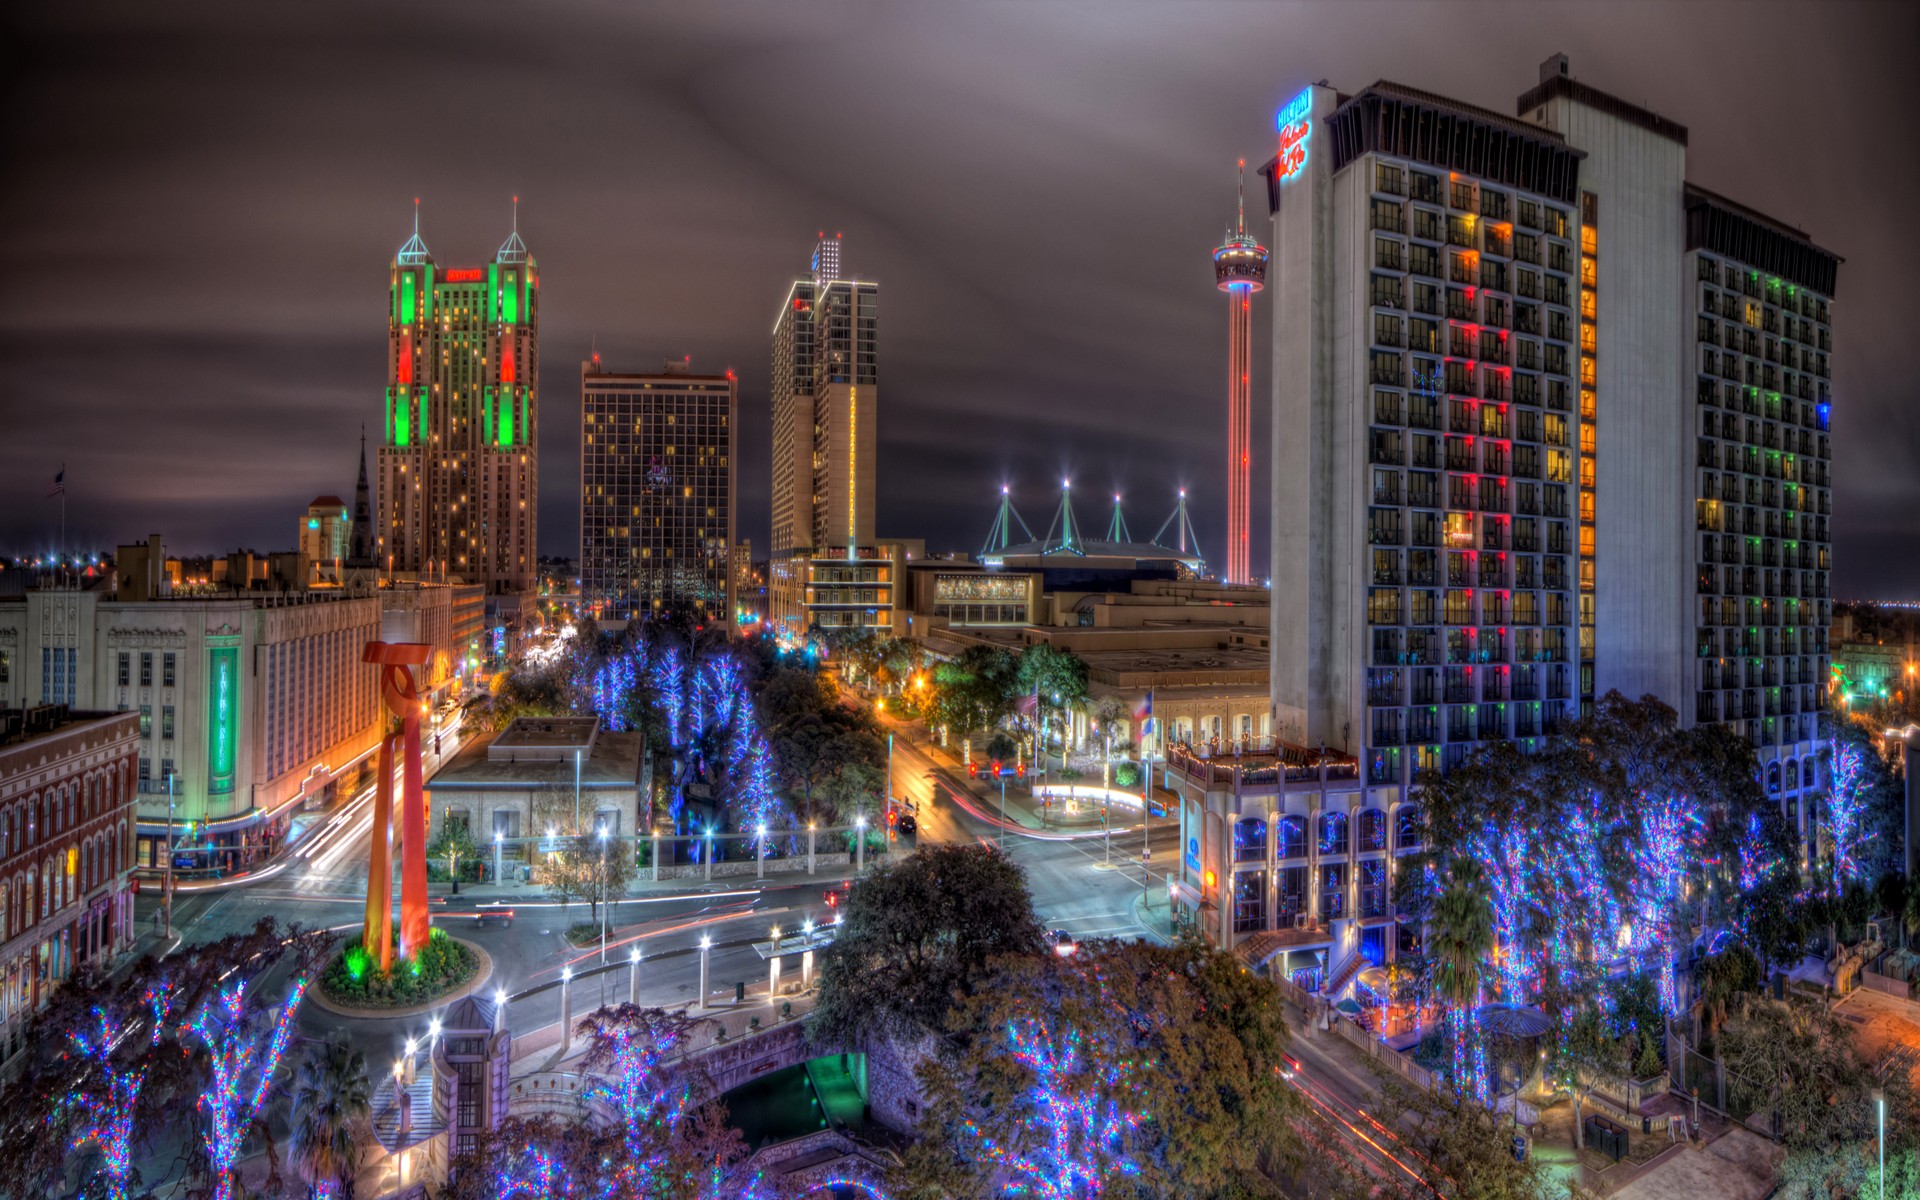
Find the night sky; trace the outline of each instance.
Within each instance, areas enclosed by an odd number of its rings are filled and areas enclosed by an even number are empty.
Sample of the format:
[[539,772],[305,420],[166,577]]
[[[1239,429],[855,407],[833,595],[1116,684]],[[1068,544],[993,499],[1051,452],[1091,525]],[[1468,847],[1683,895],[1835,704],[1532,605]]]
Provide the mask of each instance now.
[[[1124,488],[1134,534],[1152,534],[1187,483],[1205,550],[1222,549],[1225,318],[1207,258],[1233,213],[1234,159],[1266,160],[1275,107],[1318,78],[1350,92],[1382,77],[1509,113],[1547,55],[1565,50],[1577,77],[1688,125],[1690,178],[1805,230],[1843,258],[1835,317],[1836,595],[1920,596],[1920,413],[1915,406],[1913,279],[1920,276],[1920,120],[1909,88],[1920,6],[1831,4],[1319,5],[687,4],[329,3],[12,4],[0,21],[4,174],[0,214],[0,553],[45,553],[57,539],[60,504],[43,493],[66,463],[71,543],[105,547],[159,530],[181,551],[292,547],[297,516],[317,493],[352,494],[358,426],[377,424],[384,379],[386,269],[422,196],[422,235],[441,265],[480,265],[508,234],[511,195],[522,196],[520,231],[542,267],[541,552],[577,553],[578,364],[594,342],[613,369],[652,369],[669,357],[741,372],[740,531],[766,552],[770,330],[818,228],[846,234],[845,267],[882,284],[880,535],[927,538],[931,549],[978,549],[1003,480],[1040,533],[1070,473],[1083,525],[1104,530],[1110,491]],[[1267,445],[1266,309],[1256,310],[1255,447]],[[1265,560],[1264,468],[1256,457],[1254,569]]]

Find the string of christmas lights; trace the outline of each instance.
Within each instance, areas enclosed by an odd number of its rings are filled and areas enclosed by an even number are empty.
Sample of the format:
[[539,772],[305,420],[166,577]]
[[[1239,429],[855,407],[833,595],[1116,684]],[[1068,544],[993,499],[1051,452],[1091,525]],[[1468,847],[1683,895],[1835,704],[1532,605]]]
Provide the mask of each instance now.
[[[69,1146],[76,1151],[90,1143],[100,1147],[102,1194],[109,1200],[125,1200],[132,1168],[131,1155],[134,1111],[148,1071],[145,1062],[124,1071],[113,1064],[113,1051],[130,1032],[97,1004],[92,1010],[97,1030],[92,1037],[76,1031],[69,1035],[77,1054],[93,1062],[100,1073],[101,1086],[70,1097],[67,1107],[78,1116],[79,1124]],[[148,1047],[158,1044],[171,998],[162,990],[150,988],[144,995],[150,1018]]]
[[1070,1028],[1056,1035],[1044,1022],[1028,1019],[1008,1023],[1008,1040],[1010,1055],[1033,1071],[1036,1080],[1023,1099],[1025,1108],[1020,1124],[1029,1136],[1012,1146],[999,1141],[969,1118],[962,1124],[1005,1178],[1000,1195],[1041,1197],[1047,1200],[1083,1200],[1102,1195],[1110,1176],[1139,1174],[1140,1167],[1124,1154],[1127,1136],[1140,1126],[1142,1117],[1121,1107],[1113,1095],[1133,1087],[1124,1063],[1102,1064],[1082,1056],[1080,1032]]
[[1837,896],[1845,882],[1865,878],[1866,869],[1861,857],[1864,847],[1877,838],[1877,831],[1866,831],[1866,812],[1869,800],[1866,758],[1858,745],[1833,738],[1828,743],[1830,759],[1830,793],[1824,808],[1827,819],[1825,825],[1833,846],[1834,866],[1832,888]]
[[202,1136],[214,1178],[213,1200],[233,1200],[232,1168],[239,1158],[245,1135],[253,1125],[265,1101],[292,1032],[293,1018],[310,980],[303,976],[296,979],[284,1004],[280,1008],[269,1032],[263,1037],[251,1027],[245,1007],[245,980],[225,988],[197,1014],[189,1026],[210,1054],[212,1079],[196,1105],[208,1124]]

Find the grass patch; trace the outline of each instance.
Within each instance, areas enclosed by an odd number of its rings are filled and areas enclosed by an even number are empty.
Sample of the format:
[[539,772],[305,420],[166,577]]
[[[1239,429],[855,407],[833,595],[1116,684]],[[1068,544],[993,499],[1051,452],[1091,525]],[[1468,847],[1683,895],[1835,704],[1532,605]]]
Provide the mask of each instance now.
[[479,959],[472,949],[436,928],[432,930],[425,946],[411,960],[396,958],[392,972],[382,973],[360,937],[353,937],[329,963],[319,983],[328,999],[350,1006],[373,1008],[405,1007],[424,1003],[467,984],[478,970]]

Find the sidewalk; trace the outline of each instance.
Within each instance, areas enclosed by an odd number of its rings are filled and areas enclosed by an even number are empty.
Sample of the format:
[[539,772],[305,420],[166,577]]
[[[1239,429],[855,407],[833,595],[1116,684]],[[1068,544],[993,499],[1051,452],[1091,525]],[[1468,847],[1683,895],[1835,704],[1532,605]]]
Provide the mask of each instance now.
[[[796,882],[817,881],[824,887],[858,877],[855,865],[844,852],[816,854],[816,870],[811,876],[806,872],[806,857],[768,859],[764,878],[751,873],[716,875],[710,881],[699,876],[651,880],[648,867],[639,867],[624,892],[612,898],[616,901],[671,895],[696,895],[703,892],[738,891],[765,885],[790,886]],[[503,901],[548,899],[546,887],[538,881],[524,882],[510,879],[506,882],[461,882],[458,897],[461,902],[489,903]],[[453,899],[452,882],[434,881],[427,886],[430,900]],[[889,859],[889,853],[870,849],[866,857],[867,873]],[[586,905],[589,901],[577,898],[576,905]],[[454,905],[452,911],[459,912],[463,905]]]

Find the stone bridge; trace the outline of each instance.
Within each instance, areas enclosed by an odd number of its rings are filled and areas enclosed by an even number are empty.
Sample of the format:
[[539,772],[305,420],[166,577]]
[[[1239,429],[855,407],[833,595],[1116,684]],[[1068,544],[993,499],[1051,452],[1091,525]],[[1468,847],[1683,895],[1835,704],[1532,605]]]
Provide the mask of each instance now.
[[777,1186],[777,1194],[804,1196],[836,1186],[856,1186],[878,1197],[889,1169],[887,1153],[836,1130],[823,1130],[765,1148],[753,1155],[742,1168],[741,1175],[751,1179],[756,1173]]

